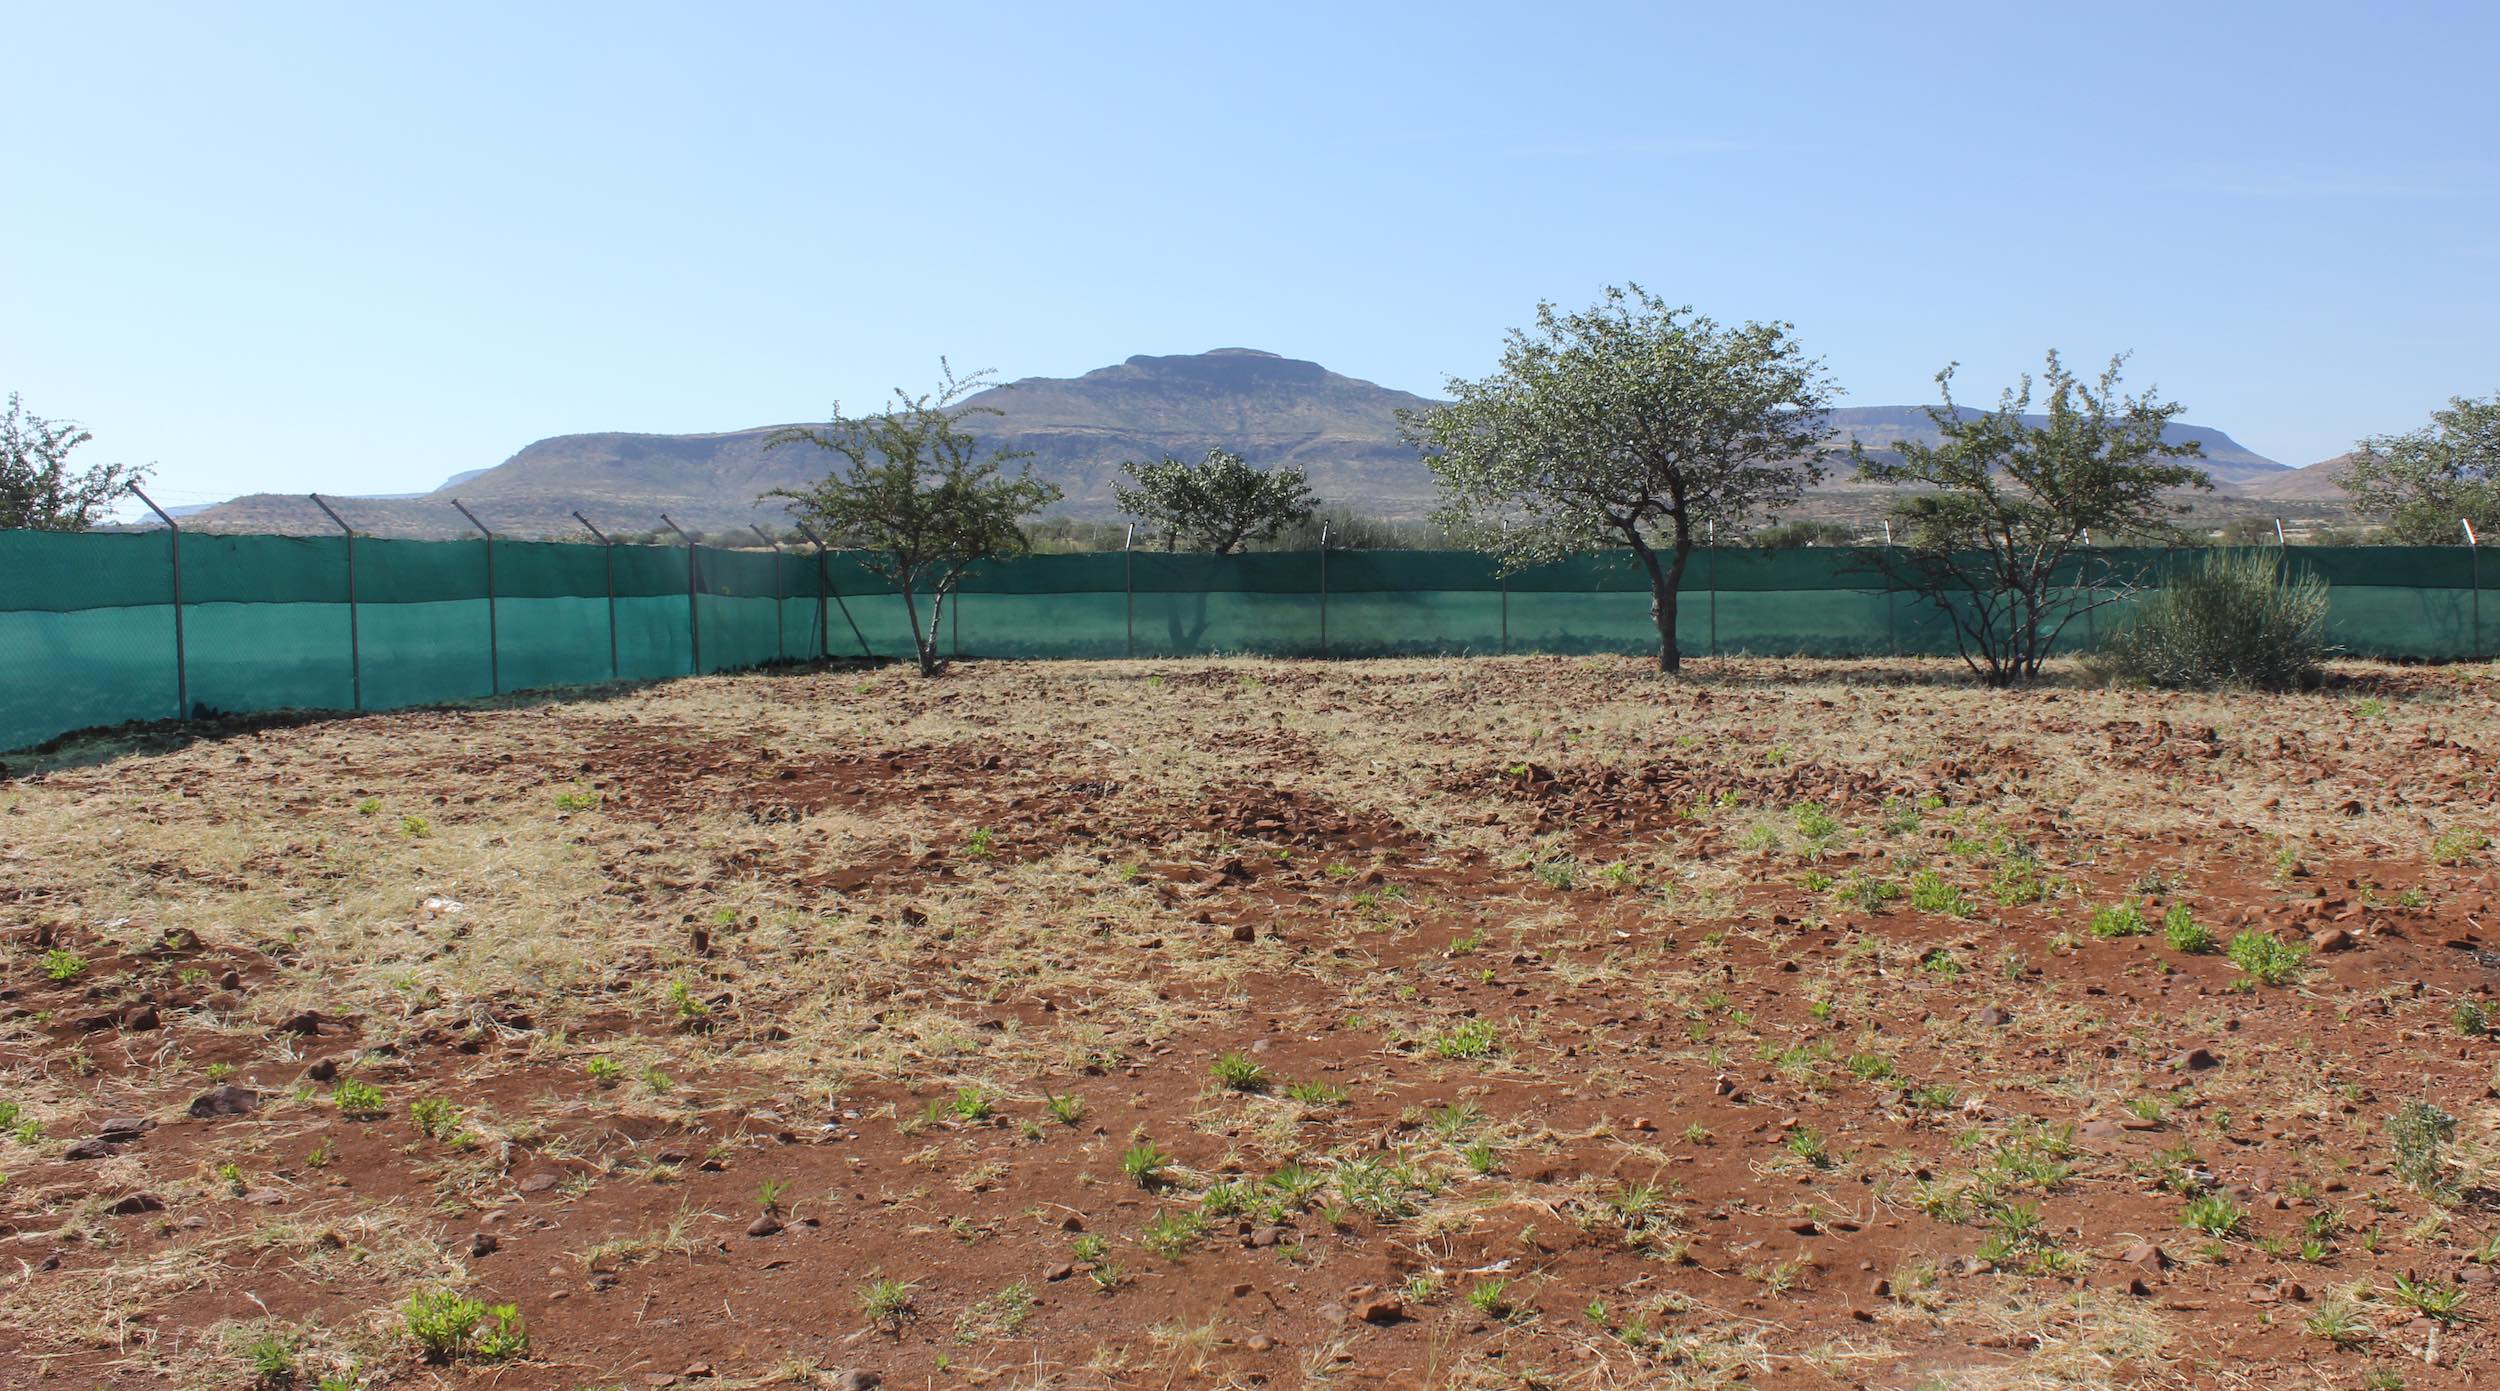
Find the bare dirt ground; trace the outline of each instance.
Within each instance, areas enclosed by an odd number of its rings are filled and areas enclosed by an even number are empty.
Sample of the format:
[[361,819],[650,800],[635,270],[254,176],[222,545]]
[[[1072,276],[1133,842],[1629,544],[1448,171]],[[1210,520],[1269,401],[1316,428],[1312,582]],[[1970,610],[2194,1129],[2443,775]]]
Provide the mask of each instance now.
[[96,741],[6,760],[0,838],[0,1385],[59,1387],[1247,1387],[2455,1387],[2500,1383],[2500,1091],[2492,850],[2500,672],[2345,666],[2315,695],[1973,690],[1943,665],[1727,662],[1673,688],[1624,659],[1459,662],[982,664],[930,682],[898,670],[703,679],[585,699]]

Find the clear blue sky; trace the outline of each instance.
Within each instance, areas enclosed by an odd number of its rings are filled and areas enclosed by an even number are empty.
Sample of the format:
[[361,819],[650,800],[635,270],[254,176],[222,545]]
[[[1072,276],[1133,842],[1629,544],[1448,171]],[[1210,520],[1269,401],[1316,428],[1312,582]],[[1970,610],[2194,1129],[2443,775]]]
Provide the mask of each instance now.
[[557,432],[713,430],[808,418],[931,379],[939,353],[1010,376],[1072,374],[1135,354],[1257,346],[1414,391],[1484,370],[1541,297],[1576,306],[1625,278],[1724,318],[1789,318],[1861,405],[1928,401],[1935,369],[1959,358],[1965,395],[1985,398],[2052,344],[2087,362],[2119,348],[2201,421],[2289,464],[2315,462],[2364,433],[2412,427],[2449,395],[2500,392],[2500,6],[2488,4],[1463,5],[136,5],[3,0],[11,211],[0,225],[0,388],[96,430],[93,457],[157,463],[163,493],[184,502],[251,490],[416,491]]

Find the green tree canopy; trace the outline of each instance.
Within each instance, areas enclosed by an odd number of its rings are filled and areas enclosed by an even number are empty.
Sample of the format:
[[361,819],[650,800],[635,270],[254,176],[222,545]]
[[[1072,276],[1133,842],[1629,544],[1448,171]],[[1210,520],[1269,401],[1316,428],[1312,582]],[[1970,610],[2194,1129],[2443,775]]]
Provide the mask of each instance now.
[[91,432],[72,422],[48,420],[25,411],[20,395],[12,393],[0,418],[0,528],[83,532],[107,514],[114,499],[146,475],[146,469],[117,464],[99,464],[74,472],[66,462],[73,451],[92,440]]
[[1123,467],[1135,485],[1115,485],[1115,501],[1124,512],[1162,530],[1167,551],[1184,547],[1224,555],[1253,542],[1267,542],[1313,515],[1318,503],[1299,468],[1262,469],[1246,464],[1238,454],[1212,448],[1202,463],[1193,464],[1169,457],[1152,464],[1130,462]]
[[2382,520],[2393,540],[2407,544],[2455,544],[2464,541],[2459,519],[2469,520],[2479,536],[2500,531],[2500,393],[2486,399],[2452,398],[2448,409],[2433,412],[2432,424],[2407,433],[2372,437],[2361,441],[2341,483],[2361,514]]
[[2173,461],[2202,454],[2195,441],[2167,442],[2164,427],[2185,409],[2147,393],[2126,397],[2119,382],[2123,358],[2113,358],[2095,385],[2075,378],[2052,350],[2044,371],[2046,421],[2036,425],[2026,420],[2035,385],[2027,373],[1991,412],[1965,412],[1952,398],[1950,365],[1936,376],[1944,403],[1927,411],[1942,438],[1935,443],[1903,441],[1890,459],[1853,444],[1851,452],[1860,479],[1911,489],[1890,508],[1902,543],[1867,552],[1896,583],[1936,604],[1952,620],[1959,654],[1987,684],[2002,687],[2036,676],[2068,622],[2130,593],[2129,577],[2101,574],[2079,590],[2062,571],[2095,530],[2111,542],[2146,530],[2188,509],[2168,496],[2178,489],[2212,487],[2201,468]]
[[1451,379],[1452,405],[1401,418],[1444,489],[1443,524],[1496,551],[1509,571],[1602,546],[1628,546],[1650,577],[1661,671],[1681,668],[1675,632],[1677,594],[1689,554],[1706,529],[1794,505],[1822,472],[1831,386],[1820,362],[1805,356],[1784,322],[1727,327],[1666,303],[1636,284],[1612,288],[1588,311],[1566,314],[1540,303],[1534,329],[1511,332],[1497,372],[1479,380]]
[[[894,583],[907,612],[920,670],[926,676],[939,672],[938,642],[943,606],[975,564],[1029,549],[1020,519],[1058,500],[1061,490],[1022,471],[1010,476],[1004,467],[1028,456],[1002,448],[985,450],[962,422],[973,416],[1000,412],[961,402],[987,382],[987,372],[958,379],[942,358],[940,384],[932,391],[914,396],[897,387],[894,408],[881,415],[844,418],[837,403],[829,425],[778,430],[767,442],[767,449],[800,442],[828,451],[840,460],[822,480],[806,488],[771,490],[764,497],[785,499],[791,516],[822,533],[830,544],[863,550],[868,570]],[[929,600],[924,624],[918,601],[923,593]]]

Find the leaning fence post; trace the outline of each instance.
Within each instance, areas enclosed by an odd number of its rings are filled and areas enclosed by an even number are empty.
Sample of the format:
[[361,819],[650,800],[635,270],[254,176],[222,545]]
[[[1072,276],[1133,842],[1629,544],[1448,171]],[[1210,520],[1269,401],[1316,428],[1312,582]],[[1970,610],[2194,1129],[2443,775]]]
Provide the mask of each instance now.
[[133,482],[127,485],[129,491],[141,500],[168,528],[171,563],[171,590],[174,649],[177,684],[177,720],[189,719],[191,707],[187,695],[187,657],[185,644],[180,556],[181,529],[172,516],[159,506]]
[[[821,601],[828,594],[844,614],[847,625],[851,627],[863,656],[874,657],[873,652],[838,590],[834,586],[830,577],[828,548],[822,538],[803,522],[797,522],[797,528],[817,547],[822,591],[819,606],[820,624],[826,624],[825,632],[829,635],[826,611]],[[829,659],[829,636],[825,643],[825,656]]]
[[577,510],[571,514],[602,544],[605,560],[608,625],[611,654],[611,680],[621,679],[614,566],[614,543]]
[[750,527],[774,553],[775,565],[776,642],[776,659],[787,658],[783,608],[783,572],[781,547],[758,525],[751,523]]
[[698,552],[694,539],[663,513],[660,520],[685,541],[687,550],[691,672],[695,675],[702,674],[700,655],[699,590]]
[[2472,631],[2470,656],[2481,656],[2482,646],[2480,620],[2479,541],[2469,519],[2461,517],[2460,522],[2469,547],[2469,559],[2472,587],[2470,603]]
[[361,664],[354,531],[327,502],[314,493],[307,495],[345,534],[347,605],[349,624],[351,667],[351,686],[354,709],[361,713],[364,708],[361,686]]
[[450,503],[485,536],[485,573],[489,623],[490,688],[493,694],[500,694],[499,637],[494,555],[494,535],[458,499],[452,498]]

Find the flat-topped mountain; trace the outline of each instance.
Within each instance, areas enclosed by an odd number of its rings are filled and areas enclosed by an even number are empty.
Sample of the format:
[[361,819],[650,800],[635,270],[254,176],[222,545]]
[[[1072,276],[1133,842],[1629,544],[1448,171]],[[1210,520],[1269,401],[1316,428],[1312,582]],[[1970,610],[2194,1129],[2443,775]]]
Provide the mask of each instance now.
[[[1430,408],[1436,401],[1330,371],[1317,363],[1241,347],[1188,355],[1140,356],[1072,378],[1027,378],[981,392],[968,403],[999,412],[974,421],[984,438],[1031,454],[1034,472],[1064,489],[1057,512],[1080,517],[1114,516],[1113,490],[1125,461],[1202,457],[1209,448],[1230,448],[1256,463],[1301,466],[1322,498],[1377,517],[1420,517],[1434,506],[1437,491],[1428,470],[1398,435],[1397,411]],[[809,447],[763,448],[776,425],[721,433],[682,435],[588,433],[541,439],[497,465],[413,498],[344,499],[341,508],[357,527],[380,534],[456,536],[469,530],[447,501],[455,494],[500,533],[521,536],[578,534],[575,509],[608,531],[649,531],[664,512],[689,529],[716,533],[784,519],[780,506],[757,501],[770,488],[801,485],[827,468],[833,457]],[[323,532],[330,526],[307,500],[256,494],[207,509],[187,523],[206,530]],[[1924,409],[1907,405],[1834,410],[1836,431],[1878,450],[1934,433]],[[2207,427],[2173,426],[2176,436],[2199,439],[2216,482],[2234,486],[2290,472]]]

